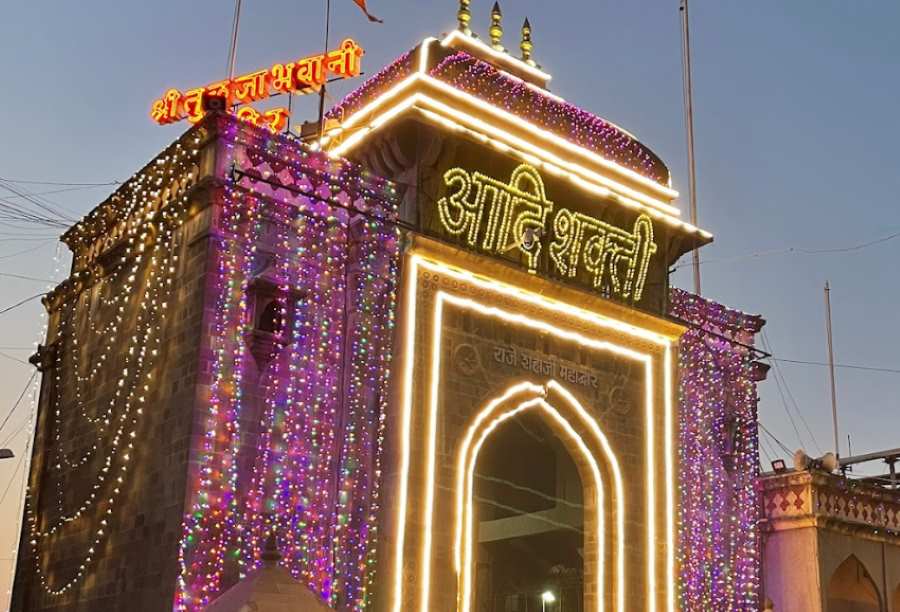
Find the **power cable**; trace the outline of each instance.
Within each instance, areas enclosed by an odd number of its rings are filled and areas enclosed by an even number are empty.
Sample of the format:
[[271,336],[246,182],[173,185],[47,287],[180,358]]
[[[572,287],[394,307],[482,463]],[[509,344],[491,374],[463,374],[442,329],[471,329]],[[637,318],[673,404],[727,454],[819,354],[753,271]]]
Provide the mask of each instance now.
[[759,437],[759,448],[765,456],[770,465],[773,461],[772,455],[770,453],[768,449],[770,448],[767,441],[766,441],[765,437]]
[[789,407],[778,376],[776,374],[775,379],[776,387],[780,396],[782,405],[797,438],[798,443],[801,447],[805,446],[794,418]]
[[33,382],[37,374],[37,369],[31,375],[28,380],[25,386],[20,395],[16,401],[13,405],[0,425],[0,430],[1,432],[8,422],[10,418],[18,406]]
[[0,310],[0,314],[4,314],[29,302],[37,298],[43,297],[46,294],[42,293],[39,293],[25,299],[12,305]]
[[25,275],[21,275],[12,273],[0,272],[0,276],[38,282],[47,283],[52,283],[53,281],[46,279],[39,278]]
[[[857,365],[855,364],[834,364],[834,368],[840,368],[879,372],[900,374],[900,369],[881,367]],[[825,362],[815,361],[810,361],[786,359],[771,357],[769,359],[776,362],[793,364],[806,365],[823,366],[827,367],[829,364]]]
[[[811,255],[843,253],[857,251],[898,238],[900,236],[900,232],[897,232],[861,243],[843,247],[837,247],[813,249],[798,247],[792,247],[762,251],[759,252],[716,259],[709,259],[700,261],[699,264],[716,263],[721,263],[779,255],[800,254],[807,254]],[[692,266],[694,262],[687,262],[674,266],[673,271],[684,267]]]
[[[804,426],[819,454],[823,453],[822,448],[818,441],[793,394],[788,385],[786,379],[776,360],[774,363],[774,369],[776,381],[780,378],[785,391],[790,399],[793,405],[795,412],[800,419]],[[770,354],[774,353],[774,348],[769,339],[764,328],[761,334],[762,340],[766,349]]]
[[50,185],[59,186],[70,186],[93,187],[117,185],[121,184],[121,181],[113,180],[106,182],[70,182],[48,181],[28,180],[0,177],[0,181],[11,183],[20,184]]
[[12,484],[15,480],[24,458],[25,453],[23,451],[19,457],[15,468],[5,489],[3,493],[0,497],[0,507],[2,504],[11,487]]
[[11,187],[7,184],[0,181],[0,187],[27,201],[43,211],[62,221],[67,221],[71,223],[75,223],[74,219],[67,217],[67,215],[51,206],[45,204],[31,194],[27,192]]
[[[86,190],[96,188],[98,185],[88,185],[86,186],[75,186],[37,192],[32,192],[29,194],[35,197],[69,192]],[[16,198],[20,198],[23,196],[12,195],[14,196],[7,196],[2,199],[6,200]],[[1,182],[4,179],[0,179]]]
[[0,448],[6,448],[17,435],[23,431],[25,427],[29,424],[30,420],[30,415],[14,430],[6,436],[0,444]]
[[787,453],[790,455],[795,451],[791,450],[785,445],[766,428],[762,423],[762,422],[757,420],[757,423],[760,429],[761,428],[763,432],[770,436],[773,441]]
[[0,357],[3,357],[10,360],[26,365],[32,365],[25,361],[20,359],[14,356],[8,354],[4,352],[0,351]]
[[44,247],[44,244],[53,241],[53,239],[47,239],[42,242],[44,243],[17,252],[0,256],[0,260],[5,259],[13,258],[18,256],[36,251]]

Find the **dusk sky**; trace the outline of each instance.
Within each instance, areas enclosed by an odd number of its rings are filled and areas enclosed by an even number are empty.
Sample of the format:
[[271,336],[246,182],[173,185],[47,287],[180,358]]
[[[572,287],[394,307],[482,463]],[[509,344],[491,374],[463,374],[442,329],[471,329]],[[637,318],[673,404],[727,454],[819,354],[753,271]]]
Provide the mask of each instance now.
[[[827,368],[788,361],[822,362],[826,360],[823,284],[831,280],[836,363],[891,371],[838,367],[837,380],[842,455],[851,434],[853,454],[900,447],[898,328],[900,244],[900,232],[900,167],[896,152],[900,138],[900,3],[888,1],[762,0],[735,2],[695,0],[691,3],[699,225],[715,234],[715,242],[702,250],[703,296],[765,317],[768,348],[781,362],[761,387],[760,421],[791,450],[802,446],[813,456],[833,447]],[[225,77],[233,4],[231,0],[179,2],[38,2],[6,2],[0,22],[0,75],[4,81],[0,133],[0,179],[64,183],[107,183],[128,178],[182,132],[188,125],[157,126],[148,115],[151,102],[169,87],[187,89]],[[679,0],[612,2],[509,0],[503,5],[507,47],[516,48],[522,18],[531,18],[536,60],[553,76],[553,92],[629,130],[668,163],[686,216],[688,188],[682,99]],[[332,41],[351,35],[366,48],[362,69],[370,74],[424,38],[455,28],[454,0],[369,0],[369,9],[386,23],[370,24],[350,0],[333,0]],[[244,0],[236,70],[245,72],[322,51],[325,1]],[[47,283],[7,275],[60,280],[69,266],[65,255],[55,264],[56,236],[44,228],[20,229],[0,221],[0,310],[47,289]],[[7,592],[24,474],[30,404],[28,393],[0,432],[0,447],[11,447],[18,457],[0,462],[0,594]],[[0,423],[21,393],[34,369],[26,361],[41,330],[41,305],[35,300],[0,316]],[[20,182],[11,186],[45,195],[74,219],[88,212],[115,188]],[[486,37],[491,1],[473,0],[473,30]],[[672,280],[677,287],[692,288],[688,256]],[[314,118],[314,99],[295,104],[294,121]],[[788,454],[766,437],[762,461]],[[338,84],[331,93],[338,98],[358,82]],[[0,186],[3,203],[20,202]]]

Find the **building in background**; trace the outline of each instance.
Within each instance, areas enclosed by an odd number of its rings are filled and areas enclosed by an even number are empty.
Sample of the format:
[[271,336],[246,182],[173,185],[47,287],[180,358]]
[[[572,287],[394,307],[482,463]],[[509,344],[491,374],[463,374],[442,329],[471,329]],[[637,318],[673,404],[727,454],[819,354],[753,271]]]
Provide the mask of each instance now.
[[[900,612],[900,491],[896,477],[853,479],[814,467],[766,474],[761,478],[764,521],[762,527],[764,570],[763,588],[768,610],[799,612]],[[844,467],[856,462],[843,460]],[[900,456],[896,451],[891,464]]]
[[629,133],[548,91],[549,76],[534,62],[530,24],[522,28],[518,57],[504,48],[499,10],[493,14],[489,41],[472,36],[464,2],[458,31],[426,40],[366,81],[329,112],[324,137],[312,146],[224,114],[210,113],[62,237],[74,254],[71,276],[46,298],[50,331],[35,360],[44,374],[13,610],[202,610],[227,591],[236,602],[272,576],[272,533],[282,567],[329,606],[344,610],[535,610],[552,598],[558,610],[753,610],[759,607],[756,383],[763,376],[752,344],[764,321],[669,287],[668,270],[684,253],[712,237],[681,219],[665,164]]

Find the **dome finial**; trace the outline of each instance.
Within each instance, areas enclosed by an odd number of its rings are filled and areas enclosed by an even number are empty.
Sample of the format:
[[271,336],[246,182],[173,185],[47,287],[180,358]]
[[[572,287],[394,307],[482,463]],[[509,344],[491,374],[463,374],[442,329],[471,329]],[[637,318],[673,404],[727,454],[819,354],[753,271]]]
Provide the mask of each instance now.
[[526,16],[521,31],[521,36],[520,49],[522,54],[521,59],[530,65],[534,66],[536,63],[532,58],[532,54],[534,46],[531,39],[531,24]]
[[459,9],[457,13],[458,25],[458,29],[465,34],[469,35],[473,34],[469,26],[471,19],[471,13],[469,7],[471,0],[459,0]]
[[491,45],[495,50],[504,51],[504,48],[501,41],[503,33],[502,20],[502,12],[500,8],[499,2],[495,1],[491,11],[491,23],[489,31],[491,41]]

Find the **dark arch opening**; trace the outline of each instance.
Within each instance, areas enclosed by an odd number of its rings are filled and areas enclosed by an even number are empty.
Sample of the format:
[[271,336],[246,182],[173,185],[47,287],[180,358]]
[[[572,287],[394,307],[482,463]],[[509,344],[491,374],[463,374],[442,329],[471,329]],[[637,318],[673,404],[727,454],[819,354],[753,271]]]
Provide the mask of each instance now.
[[473,495],[476,549],[474,561],[475,612],[541,611],[541,594],[550,591],[555,600],[551,609],[582,612],[584,608],[584,489],[578,469],[568,451],[538,413],[529,411],[503,422],[488,436],[476,459]]
[[855,555],[850,555],[833,573],[828,583],[827,597],[828,601],[827,612],[882,612],[881,599],[876,584],[867,570]]

